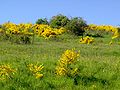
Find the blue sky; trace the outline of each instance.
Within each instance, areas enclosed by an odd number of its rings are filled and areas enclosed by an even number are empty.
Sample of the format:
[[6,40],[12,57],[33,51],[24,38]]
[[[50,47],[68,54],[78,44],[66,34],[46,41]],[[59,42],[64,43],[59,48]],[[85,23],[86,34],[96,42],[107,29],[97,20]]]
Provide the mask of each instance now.
[[92,24],[92,23],[100,25],[100,24],[113,25],[120,25],[120,0],[0,0],[1,1],[0,4],[0,24],[4,23],[5,22],[10,21],[17,24],[18,23],[27,23],[32,22],[30,23],[35,23],[35,21],[39,18],[46,18],[50,19],[53,15],[54,16],[58,14],[62,14],[65,15],[69,17],[73,17],[78,16],[76,17],[81,17],[85,20],[86,20],[88,24]]

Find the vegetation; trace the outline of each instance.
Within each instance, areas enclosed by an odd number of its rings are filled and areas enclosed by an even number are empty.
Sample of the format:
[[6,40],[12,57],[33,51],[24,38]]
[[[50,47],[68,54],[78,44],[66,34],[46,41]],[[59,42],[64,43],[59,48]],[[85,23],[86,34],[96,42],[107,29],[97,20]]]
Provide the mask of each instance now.
[[[120,35],[119,28],[108,25],[97,25],[93,24],[88,26],[84,21],[79,18],[74,18],[69,20],[65,27],[53,28],[48,25],[42,24],[15,24],[10,22],[0,25],[0,89],[3,90],[119,90],[120,88],[120,51],[120,41],[119,39]],[[75,29],[77,33],[71,34],[66,27],[70,23],[76,26],[76,23],[71,23],[77,21],[81,25],[79,30],[84,30],[83,36],[79,36],[77,29]],[[82,24],[82,20],[83,22],[85,24]],[[99,34],[100,36],[96,36]]]
[[59,14],[57,15],[52,17],[50,21],[50,25],[52,28],[56,28],[65,27],[68,22],[69,22],[69,18],[68,17],[61,14]]
[[83,28],[87,26],[86,21],[81,18],[77,17],[74,17],[70,19],[68,17],[61,14],[59,14],[57,15],[52,17],[52,19],[50,21],[50,25],[52,28],[56,28],[65,27],[68,31],[69,32],[73,33],[71,34],[79,35],[83,35],[84,31],[85,32]]
[[36,23],[37,24],[49,24],[49,23],[46,18],[42,19],[41,18],[37,20]]
[[70,22],[67,23],[66,28],[68,30],[70,30],[68,31],[76,35],[84,35],[82,34],[86,31],[84,31],[84,27],[88,26],[87,25],[86,22],[81,18],[75,17],[71,19]]

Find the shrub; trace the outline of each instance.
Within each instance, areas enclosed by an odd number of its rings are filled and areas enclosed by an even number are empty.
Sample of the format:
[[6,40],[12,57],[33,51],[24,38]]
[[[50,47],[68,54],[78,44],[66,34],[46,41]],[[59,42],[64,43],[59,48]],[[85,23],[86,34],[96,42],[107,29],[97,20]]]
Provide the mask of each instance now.
[[82,18],[76,17],[73,18],[67,23],[66,28],[68,31],[76,35],[83,35],[84,31],[85,32],[83,27],[86,27],[87,26],[86,21],[85,22]]
[[21,44],[26,44],[33,43],[34,36],[34,32],[32,28],[32,24],[17,24],[19,25],[10,22],[8,23],[6,23],[1,26],[1,30],[0,37],[2,41],[2,39],[5,40],[9,40],[11,42]]
[[37,24],[49,24],[46,18],[42,19],[41,18],[37,20],[36,23]]
[[54,15],[50,21],[50,26],[53,28],[58,28],[66,26],[66,25],[69,21],[69,19],[67,18],[68,17],[61,14],[58,15],[55,16]]
[[57,67],[56,68],[56,73],[57,75],[62,76],[62,75],[65,76],[65,75],[69,77],[73,77],[77,75],[78,68],[74,67],[76,62],[77,62],[77,58],[78,58],[80,54],[76,51],[72,49],[73,50],[66,50],[62,55],[60,59]]
[[85,37],[80,39],[80,43],[85,44],[89,44],[94,42],[94,38],[87,36]]

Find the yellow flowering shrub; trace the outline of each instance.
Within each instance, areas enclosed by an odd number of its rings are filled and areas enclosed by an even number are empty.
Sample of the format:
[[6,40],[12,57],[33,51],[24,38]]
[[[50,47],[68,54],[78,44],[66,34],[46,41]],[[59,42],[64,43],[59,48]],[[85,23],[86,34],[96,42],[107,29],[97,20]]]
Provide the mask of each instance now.
[[85,44],[89,44],[94,42],[94,38],[87,36],[85,37],[80,39],[80,43]]
[[2,25],[4,28],[6,34],[20,34],[27,35],[25,34],[30,35],[34,34],[31,32],[30,33],[30,29],[32,29],[32,24],[17,24],[19,25],[9,22],[9,23],[5,23]]
[[62,55],[59,61],[58,62],[58,66],[56,68],[56,74],[61,76],[62,75],[72,76],[77,74],[78,68],[75,68],[70,65],[74,64],[73,65],[74,67],[75,61],[76,63],[78,56],[79,58],[79,53],[76,51],[72,49],[73,50],[66,50]]
[[42,78],[43,76],[43,74],[41,74],[41,70],[45,67],[42,65],[38,65],[31,64],[27,65],[29,69],[36,78]]
[[[24,23],[18,24],[19,25],[9,22],[7,23],[5,23],[1,26],[3,27],[6,34],[16,34],[29,35],[33,35],[34,33],[39,36],[42,36],[46,38],[49,38],[53,36],[59,35],[65,32],[65,29],[63,28],[58,29],[54,28],[52,28],[48,25],[42,24],[30,24],[32,23],[22,24]],[[1,29],[0,29],[1,32],[3,30]]]
[[118,29],[113,33],[112,39],[109,43],[109,45],[111,45],[115,43],[116,41],[119,46],[120,44],[120,28],[116,28]]
[[0,80],[3,80],[7,78],[11,78],[12,77],[12,73],[13,74],[17,71],[13,69],[9,66],[11,65],[0,65]]
[[79,56],[78,52],[76,52],[73,50],[66,50],[64,53],[64,55],[63,53],[59,61],[61,65],[66,65],[71,64],[75,62],[77,57]]
[[8,22],[10,23],[4,23],[2,26],[4,27],[5,33],[9,35],[10,34],[19,34],[20,33],[19,29],[16,24],[12,23]]
[[66,75],[67,73],[67,71],[65,67],[61,66],[57,66],[56,69],[56,74],[62,76],[62,75]]
[[[116,41],[113,39],[119,39],[120,35],[120,28],[115,26],[107,25],[99,25],[91,24],[89,25],[83,29],[88,32],[91,31],[99,31],[110,32],[112,35],[112,39],[109,43],[110,45],[113,44],[113,40]],[[80,41],[83,43],[84,43],[86,42],[81,39]],[[103,32],[99,33],[101,32],[97,32],[100,34],[103,34]]]
[[[0,33],[3,33],[3,35],[5,38],[6,39],[7,39],[13,42],[20,43],[25,43],[25,44],[29,43],[33,43],[34,39],[34,38],[35,35],[44,37],[46,39],[52,38],[58,36],[56,35],[60,35],[64,33],[65,31],[65,29],[63,28],[58,29],[54,28],[52,28],[48,25],[42,24],[34,24],[28,23],[24,24],[24,23],[19,24],[15,24],[10,22],[6,23],[5,23],[0,26]],[[31,37],[32,35],[33,37]]]
[[112,32],[113,34],[112,39],[116,38],[120,36],[120,32],[119,28],[114,26],[108,25],[99,25],[92,24],[88,25],[88,26],[84,28],[84,30],[89,31],[90,30],[97,31],[101,31]]
[[119,38],[120,36],[120,28],[119,28],[115,31],[114,32],[112,38],[112,39]]
[[88,26],[83,29],[88,30],[97,30],[106,31],[115,32],[117,29],[118,28],[110,25],[101,25],[89,24]]
[[31,42],[31,35],[32,37],[34,33],[32,29],[32,24],[28,23],[30,24],[16,24],[9,22],[7,23],[5,23],[1,25],[3,33],[4,38],[13,42],[18,43],[22,43],[26,44]]
[[48,38],[54,37],[58,35],[62,34],[66,31],[65,30],[64,28],[57,29],[55,28],[51,28],[49,25],[39,24],[34,24],[33,27],[33,29],[38,36],[42,36],[46,39],[50,39]]

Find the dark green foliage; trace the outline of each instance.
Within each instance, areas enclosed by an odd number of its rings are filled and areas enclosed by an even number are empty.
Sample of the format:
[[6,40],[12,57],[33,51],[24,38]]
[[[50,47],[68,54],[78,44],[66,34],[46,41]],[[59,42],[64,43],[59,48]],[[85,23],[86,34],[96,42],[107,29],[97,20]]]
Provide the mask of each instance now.
[[2,28],[2,25],[0,25],[0,28]]
[[33,37],[28,35],[18,35],[10,34],[12,35],[5,34],[1,34],[0,39],[0,40],[4,40],[2,41],[7,40],[11,42],[11,43],[24,44],[28,44],[33,43]]
[[70,30],[68,31],[76,35],[83,35],[84,31],[85,32],[83,28],[83,27],[87,26],[86,22],[81,18],[77,17],[75,17],[71,19],[70,22],[67,23],[66,28],[68,30]]
[[37,20],[36,23],[37,24],[49,24],[46,18],[42,19],[41,18]]
[[55,16],[54,15],[50,21],[50,26],[54,28],[58,28],[66,26],[66,25],[69,21],[69,19],[65,16],[61,14],[58,15]]

